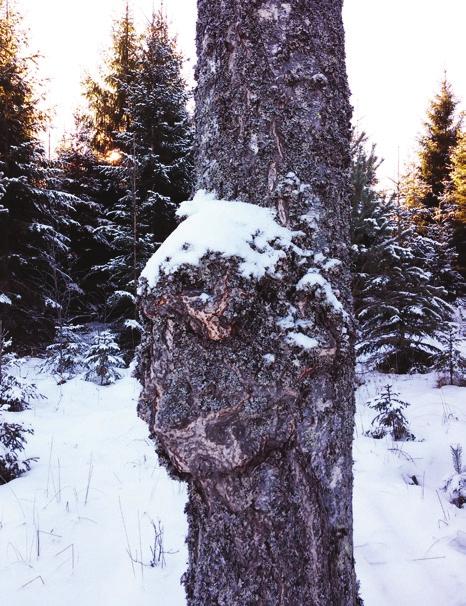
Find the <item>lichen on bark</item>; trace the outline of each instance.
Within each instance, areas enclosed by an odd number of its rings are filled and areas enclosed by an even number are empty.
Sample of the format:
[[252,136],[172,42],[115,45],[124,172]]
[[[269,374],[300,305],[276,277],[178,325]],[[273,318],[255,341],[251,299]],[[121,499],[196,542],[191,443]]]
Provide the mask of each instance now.
[[345,68],[341,2],[333,0],[199,0],[196,118],[197,188],[215,192],[219,198],[242,201],[275,209],[277,222],[295,232],[294,242],[273,272],[249,278],[239,270],[240,259],[208,252],[197,266],[186,264],[159,276],[155,288],[143,287],[140,304],[146,328],[138,371],[144,386],[139,406],[140,415],[148,421],[160,456],[173,475],[188,482],[189,566],[185,579],[189,606],[224,605],[351,606],[357,603],[352,544],[352,510],[353,352],[348,258],[349,244],[349,168],[350,108]]

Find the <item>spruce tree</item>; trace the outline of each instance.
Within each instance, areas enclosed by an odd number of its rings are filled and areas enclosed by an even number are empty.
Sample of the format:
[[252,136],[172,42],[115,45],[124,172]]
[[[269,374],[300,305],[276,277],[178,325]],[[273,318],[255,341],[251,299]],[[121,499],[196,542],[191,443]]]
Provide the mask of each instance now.
[[[435,241],[441,242],[437,253],[439,258],[437,266],[441,273],[434,273],[433,278],[447,290],[449,300],[453,301],[464,290],[465,260],[464,224],[461,220],[460,207],[455,199],[453,179],[455,156],[458,160],[462,153],[455,154],[456,148],[460,149],[462,117],[457,115],[458,102],[453,93],[451,84],[447,80],[445,75],[439,92],[431,102],[424,127],[425,131],[419,141],[419,148],[416,162],[411,165],[404,176],[401,185],[402,196],[407,205],[415,210],[413,218],[421,233]],[[446,267],[442,269],[440,265],[440,257],[445,261]],[[463,278],[458,274],[458,270],[463,273]]]
[[426,370],[440,349],[432,338],[442,330],[444,323],[452,315],[452,309],[445,300],[446,294],[444,288],[432,279],[437,243],[419,233],[413,221],[412,212],[399,204],[395,196],[388,197],[377,191],[376,172],[379,162],[373,148],[367,152],[367,137],[361,136],[353,143],[353,193],[352,204],[354,295],[356,316],[359,327],[358,351],[370,363],[383,370],[392,370],[403,373],[417,367]]
[[30,383],[27,378],[23,378],[17,372],[20,367],[20,361],[16,354],[12,351],[12,341],[8,336],[0,322],[0,411],[15,412],[20,412],[30,407],[30,403],[34,400],[38,400],[42,397],[34,384]]
[[20,454],[24,451],[26,442],[26,435],[34,433],[32,429],[26,428],[21,424],[7,422],[3,420],[0,411],[0,485],[7,483],[17,478],[30,470],[32,463],[38,459],[34,458],[25,458]]
[[393,392],[392,385],[386,385],[381,393],[375,399],[368,403],[369,407],[378,412],[377,416],[373,419],[372,424],[373,428],[365,433],[370,436],[376,439],[381,439],[389,434],[394,441],[407,441],[414,440],[415,436],[409,431],[409,423],[402,411],[409,406],[409,403],[399,399],[399,393]]
[[138,59],[139,39],[135,29],[133,16],[127,1],[124,15],[114,23],[111,49],[107,58],[101,78],[97,80],[89,77],[85,81],[85,95],[90,110],[86,115],[88,126],[92,134],[92,149],[110,160],[119,158],[117,138],[119,134],[127,130],[130,120],[127,109],[128,105],[127,100],[128,88],[133,81],[137,70]]
[[121,354],[120,349],[114,338],[114,335],[109,331],[104,331],[96,335],[85,356],[83,362],[87,369],[85,377],[87,381],[92,381],[104,386],[110,385],[121,378],[122,376],[118,369],[124,368],[126,366]]
[[435,357],[434,368],[440,373],[439,382],[439,386],[446,385],[455,385],[464,386],[466,382],[466,359],[461,349],[462,337],[458,328],[455,324],[449,322],[440,338],[442,349],[439,355]]
[[55,341],[46,348],[46,357],[42,365],[42,370],[55,376],[59,385],[63,384],[75,376],[81,368],[82,362],[82,353],[84,345],[77,331],[83,327],[63,324],[62,326],[57,327]]
[[124,88],[127,105],[128,127],[115,137],[123,158],[114,165],[108,167],[105,172],[119,183],[123,194],[106,212],[107,223],[102,227],[102,232],[111,244],[113,253],[111,259],[99,269],[108,276],[114,288],[110,301],[115,317],[134,318],[136,287],[140,273],[149,258],[175,227],[175,211],[178,203],[189,197],[191,188],[191,128],[187,108],[188,96],[185,82],[182,77],[182,59],[169,33],[166,18],[159,12],[154,14],[143,38],[136,70],[132,79]]
[[466,131],[462,131],[459,135],[457,144],[452,153],[451,160],[451,184],[452,182],[451,196],[454,208],[455,219],[465,225],[466,223]]
[[[121,136],[128,128],[130,121],[128,110],[128,87],[134,78],[139,61],[140,39],[135,30],[133,18],[127,2],[125,11],[122,17],[114,23],[111,45],[100,77],[96,79],[89,77],[84,81],[84,96],[87,101],[87,110],[76,117],[76,127],[72,137],[59,151],[59,163],[63,189],[79,197],[80,201],[76,208],[76,221],[69,234],[73,256],[72,273],[83,291],[86,304],[74,310],[81,320],[96,319],[104,321],[115,318],[121,310],[111,310],[115,302],[110,298],[117,288],[119,277],[114,271],[118,264],[118,259],[122,257],[119,223],[121,222],[119,202],[125,195],[126,187],[119,167],[122,161]],[[134,307],[132,294],[129,306]]]
[[447,479],[442,487],[446,494],[449,502],[461,509],[466,502],[466,466],[463,466],[463,449],[460,443],[455,446],[451,445],[450,448],[454,473]]
[[[151,22],[145,32],[137,71],[133,82],[127,87],[130,122],[129,127],[120,139],[123,144],[126,155],[139,157],[140,165],[137,183],[138,194],[143,201],[154,194],[169,199],[176,204],[188,198],[191,193],[192,183],[192,164],[191,160],[192,132],[187,106],[189,98],[185,82],[182,76],[183,60],[177,48],[175,40],[170,35],[166,18],[161,11],[153,14]],[[154,224],[154,228],[160,231],[159,241],[164,237],[163,228]],[[127,172],[132,176],[132,164]]]
[[[451,165],[450,186],[446,193],[446,204],[449,214],[449,220],[451,224],[453,232],[453,241],[458,254],[458,266],[463,278],[466,282],[466,132],[462,131],[459,136],[457,144],[453,151],[451,158]],[[464,291],[464,282],[463,283],[463,293]]]
[[452,153],[458,141],[460,129],[460,121],[455,113],[458,103],[453,93],[451,84],[447,81],[446,75],[441,84],[440,91],[431,102],[427,113],[427,117],[424,127],[425,131],[420,140],[418,173],[419,183],[424,189],[420,197],[421,204],[433,210],[440,209],[446,186],[450,178]]
[[17,375],[14,367],[20,364],[15,354],[11,352],[12,339],[9,339],[0,321],[0,485],[13,480],[29,469],[31,464],[36,459],[25,459],[21,457],[21,453],[24,449],[27,434],[32,434],[33,430],[24,428],[21,424],[13,423],[3,418],[3,412],[20,412],[29,407],[31,401],[42,398],[35,385]]
[[37,344],[53,335],[55,318],[63,303],[60,295],[75,287],[65,267],[70,245],[64,232],[66,227],[72,220],[74,198],[52,188],[53,172],[46,162],[43,150],[38,141],[38,136],[46,117],[40,112],[33,76],[33,65],[36,58],[26,55],[26,40],[20,29],[20,17],[10,9],[7,13],[5,1],[0,0],[0,133],[0,181],[0,317],[18,345]]
[[429,216],[429,210],[418,210],[410,209],[409,213],[413,224],[417,226],[423,237],[419,241],[423,246],[425,250],[423,254],[425,260],[424,267],[431,275],[431,280],[434,285],[445,289],[445,299],[453,304],[460,295],[464,288],[464,280],[459,270],[459,258],[455,244],[455,226],[451,216],[445,212],[437,213],[432,221],[427,219],[419,228],[419,218],[425,215]]
[[365,133],[353,133],[352,150],[352,168],[351,172],[352,184],[352,234],[353,288],[357,313],[360,307],[362,292],[365,287],[365,282],[368,276],[378,271],[382,259],[389,254],[390,249],[396,242],[396,227],[393,220],[394,212],[394,198],[382,195],[376,188],[377,182],[377,171],[382,161],[377,157],[374,144],[368,151],[368,140]]
[[71,316],[81,321],[99,320],[106,321],[106,301],[112,290],[107,276],[94,269],[108,262],[112,254],[112,247],[102,230],[108,223],[105,214],[120,194],[118,184],[106,174],[106,167],[102,166],[96,154],[91,147],[90,134],[82,117],[78,115],[75,122],[75,130],[70,138],[62,143],[58,150],[58,158],[56,163],[58,174],[58,187],[74,196],[76,200],[72,222],[66,232],[69,239],[71,266],[70,270],[74,281],[79,285],[82,295],[73,299],[71,307]]

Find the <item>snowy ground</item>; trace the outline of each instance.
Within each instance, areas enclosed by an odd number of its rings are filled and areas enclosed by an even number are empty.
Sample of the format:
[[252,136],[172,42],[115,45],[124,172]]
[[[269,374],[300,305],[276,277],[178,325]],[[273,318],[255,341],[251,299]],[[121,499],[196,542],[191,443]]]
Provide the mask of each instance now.
[[[359,403],[356,419],[356,437],[354,446],[355,472],[355,549],[358,575],[367,606],[466,606],[466,509],[460,510],[447,502],[441,489],[444,479],[453,472],[449,446],[461,443],[466,447],[466,389],[455,387],[435,388],[435,375],[396,376],[374,375],[358,392]],[[363,404],[387,383],[393,384],[403,400],[412,403],[406,414],[418,442],[396,443],[364,437],[362,433],[369,428],[374,412]],[[412,484],[412,475],[417,478],[419,485]]]
[[[113,606],[173,606],[185,603],[179,581],[186,564],[184,504],[185,492],[181,485],[171,481],[157,465],[152,446],[147,439],[147,426],[134,414],[139,387],[126,370],[125,377],[112,386],[102,388],[77,378],[59,388],[51,377],[36,374],[30,363],[28,367],[40,390],[49,399],[37,402],[32,410],[9,416],[15,419],[21,418],[36,430],[29,440],[27,455],[41,457],[28,474],[0,488],[0,604],[7,606],[92,606],[109,603]],[[142,566],[151,562],[154,533],[151,521],[162,526],[166,566]]]
[[[145,425],[134,415],[139,386],[126,370],[125,377],[111,387],[97,387],[78,378],[59,388],[50,377],[36,373],[34,362],[29,362],[22,371],[31,374],[47,398],[19,417],[34,427],[35,435],[30,438],[27,455],[41,457],[26,476],[0,488],[0,571],[1,603],[10,606],[94,606],[106,600],[114,606],[183,606],[183,591],[178,582],[186,564],[184,504],[186,492],[157,466]],[[448,387],[436,389],[434,375],[396,377],[370,375],[358,392],[355,447],[355,545],[357,569],[366,606],[466,606],[466,509],[460,510],[449,504],[440,489],[444,479],[452,472],[449,445],[463,442],[466,450],[466,389]],[[375,413],[364,404],[389,381],[412,406],[406,412],[418,441],[394,444],[388,440],[377,441],[363,435]],[[154,535],[152,521],[162,526],[165,566],[150,567]],[[420,485],[412,484],[414,475]]]

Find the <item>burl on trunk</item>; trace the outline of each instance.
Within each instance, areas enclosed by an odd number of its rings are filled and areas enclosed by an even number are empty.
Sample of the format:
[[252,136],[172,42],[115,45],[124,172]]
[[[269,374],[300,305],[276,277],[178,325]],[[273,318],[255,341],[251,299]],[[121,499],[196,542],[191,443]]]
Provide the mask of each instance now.
[[184,578],[189,606],[214,605],[353,606],[358,602],[353,560],[352,517],[353,358],[349,264],[349,167],[350,107],[346,74],[341,0],[198,0],[196,124],[196,173],[198,196],[181,207],[187,218],[150,261],[141,280],[141,308],[147,328],[138,371],[144,385],[139,412],[149,422],[163,463],[189,486],[189,568]]

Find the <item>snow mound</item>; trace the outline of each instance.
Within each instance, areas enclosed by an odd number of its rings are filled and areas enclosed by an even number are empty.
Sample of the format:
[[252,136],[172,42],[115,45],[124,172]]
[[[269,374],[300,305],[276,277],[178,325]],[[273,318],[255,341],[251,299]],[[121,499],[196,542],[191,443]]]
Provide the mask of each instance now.
[[243,202],[218,200],[214,194],[201,190],[196,195],[192,201],[182,203],[177,213],[179,217],[187,217],[151,258],[142,273],[141,278],[146,281],[149,288],[155,287],[162,274],[172,273],[184,265],[196,266],[207,253],[217,253],[226,258],[236,257],[241,260],[239,268],[244,277],[260,278],[268,273],[273,275],[278,262],[285,254],[285,250],[291,246],[293,238],[297,233],[281,226],[276,222],[274,210]]

